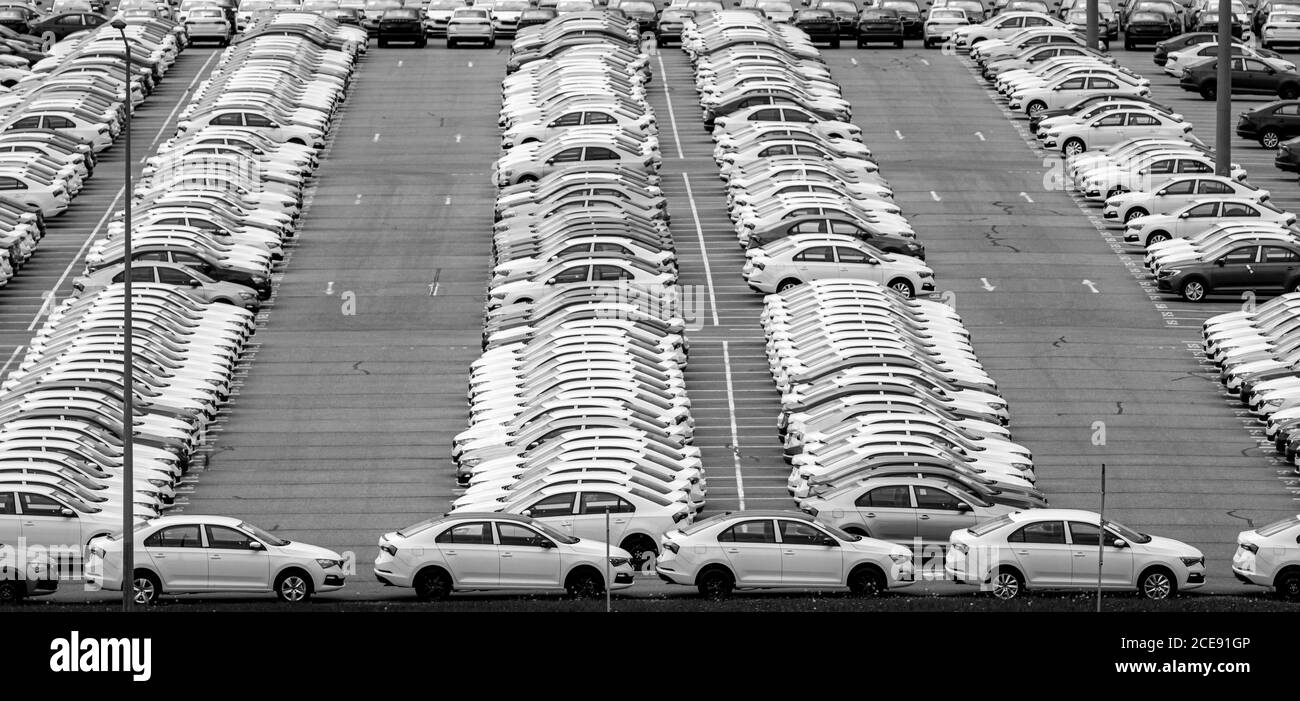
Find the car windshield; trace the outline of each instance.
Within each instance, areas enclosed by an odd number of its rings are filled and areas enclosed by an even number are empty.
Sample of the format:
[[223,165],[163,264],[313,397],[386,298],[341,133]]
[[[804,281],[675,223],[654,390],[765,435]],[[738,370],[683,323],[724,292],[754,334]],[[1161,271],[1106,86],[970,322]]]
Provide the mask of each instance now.
[[690,10],[678,9],[666,9],[660,16],[660,21],[681,21],[685,19],[694,17],[694,12]]
[[672,502],[658,494],[638,488],[633,487],[628,489],[629,493],[660,506],[669,506]]
[[644,12],[653,14],[656,10],[655,4],[648,2],[624,2],[619,5],[617,9],[627,12],[629,11]]
[[270,545],[279,547],[287,545],[291,542],[278,537],[258,527],[246,522],[240,522],[237,527],[242,530],[252,535],[256,538]]
[[770,13],[774,12],[779,13],[793,13],[793,8],[788,2],[765,2],[759,4],[758,7],[766,12]]
[[559,542],[567,544],[573,544],[579,542],[579,538],[562,533],[539,521],[534,521],[530,524],[549,537]]
[[398,8],[402,6],[401,0],[366,0],[365,8],[370,9],[383,9]]
[[1152,538],[1149,535],[1143,534],[1124,525],[1113,521],[1106,521],[1107,528],[1114,531],[1122,538],[1132,543],[1137,543],[1141,544],[1150,542]]
[[194,10],[189,13],[189,18],[222,18],[224,15],[220,9],[201,9],[199,10]]
[[420,20],[420,15],[418,10],[402,8],[404,9],[398,9],[386,11],[383,16],[384,19]]
[[908,11],[919,12],[919,6],[912,0],[885,0],[881,3],[881,7],[885,9],[892,9],[902,11]]
[[890,20],[897,19],[898,16],[896,12],[892,10],[880,9],[882,10],[864,10],[861,15],[861,20]]
[[239,11],[249,12],[271,8],[275,5],[273,0],[244,0],[239,6]]
[[849,2],[840,2],[832,1],[830,2],[822,2],[818,4],[818,9],[822,9],[841,12],[856,13],[857,9],[853,3]]
[[1144,21],[1161,22],[1165,21],[1165,15],[1155,12],[1148,11],[1146,12],[1135,12],[1130,19],[1130,21]]
[[802,20],[813,19],[833,19],[833,13],[825,10],[806,10],[799,13],[798,19]]
[[510,0],[512,1],[498,2],[494,5],[494,9],[501,11],[522,11],[528,9],[531,5],[527,2],[518,1]]
[[594,5],[587,0],[564,0],[556,4],[557,11],[569,12],[570,11],[581,11],[594,9]]
[[733,512],[723,512],[697,521],[682,530],[683,535],[689,536],[695,534],[735,515]]
[[426,8],[430,10],[452,10],[464,7],[464,3],[459,0],[433,0]]
[[981,537],[987,534],[995,531],[1013,522],[1010,515],[1004,515],[993,519],[979,523],[967,529],[969,533],[977,537]]
[[1256,533],[1262,536],[1267,537],[1275,535],[1300,524],[1300,516],[1292,516],[1274,522],[1256,529]]
[[25,15],[24,11],[13,9],[0,9],[0,18],[7,19],[23,19]]
[[1282,15],[1274,14],[1270,16],[1270,22],[1300,22],[1300,15],[1294,14],[1284,14]]
[[930,12],[929,17],[931,19],[965,19],[965,13],[963,10],[951,9],[938,9]]

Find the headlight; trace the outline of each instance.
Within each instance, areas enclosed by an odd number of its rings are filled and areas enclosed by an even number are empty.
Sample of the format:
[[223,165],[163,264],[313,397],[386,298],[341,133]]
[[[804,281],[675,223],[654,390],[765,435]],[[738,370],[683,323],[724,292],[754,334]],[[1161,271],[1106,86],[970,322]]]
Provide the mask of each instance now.
[[473,468],[477,466],[481,463],[481,457],[471,457],[461,461],[460,466],[466,468]]
[[93,556],[103,558],[106,556],[106,551],[102,547],[98,546],[94,546],[90,548],[90,554]]
[[1193,567],[1199,565],[1204,566],[1204,557],[1182,557],[1180,559],[1184,566],[1189,567]]
[[333,567],[337,567],[341,568],[343,564],[341,560],[327,559],[315,559],[316,563],[323,569],[329,569]]
[[253,298],[256,296],[250,292],[240,292],[239,294],[240,298],[244,300],[248,300]]
[[1158,278],[1168,278],[1172,277],[1181,273],[1181,269],[1162,269],[1158,274]]
[[609,563],[611,567],[618,567],[630,564],[630,559],[623,557],[609,557]]
[[926,271],[918,273],[918,277],[924,279],[933,278],[935,273]]
[[965,554],[969,553],[969,548],[966,544],[960,543],[952,543],[952,549],[960,553]]
[[910,554],[904,553],[891,553],[890,557],[893,562],[900,565],[906,563],[911,559]]
[[148,479],[147,482],[152,486],[161,488],[166,486],[169,484],[167,481],[158,479]]

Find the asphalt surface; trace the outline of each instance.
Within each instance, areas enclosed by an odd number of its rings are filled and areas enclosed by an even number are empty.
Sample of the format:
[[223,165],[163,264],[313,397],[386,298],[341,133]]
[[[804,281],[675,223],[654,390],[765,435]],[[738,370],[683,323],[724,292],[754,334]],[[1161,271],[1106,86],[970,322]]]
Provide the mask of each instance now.
[[[465,427],[468,365],[478,357],[494,188],[487,177],[498,150],[499,87],[508,48],[448,50],[436,43],[425,49],[373,49],[361,63],[312,190],[296,241],[255,338],[239,392],[223,416],[175,511],[240,516],[282,535],[353,554],[357,570],[344,591],[320,597],[326,602],[413,600],[409,592],[383,588],[369,574],[379,535],[447,509],[455,495],[450,439]],[[1236,532],[1296,511],[1289,466],[1275,465],[1193,351],[1202,319],[1240,304],[1231,300],[1195,306],[1164,298],[1142,284],[1140,252],[1098,230],[1101,214],[1046,185],[1053,156],[1028,144],[1022,118],[1012,118],[961,58],[910,47],[827,50],[824,54],[900,203],[927,248],[943,299],[955,305],[973,334],[976,351],[1011,404],[1014,438],[1034,450],[1041,486],[1059,507],[1098,508],[1100,463],[1108,465],[1107,518],[1189,542],[1206,552],[1210,592],[1245,594],[1252,603],[1261,590],[1239,586],[1228,569]],[[708,510],[791,507],[775,427],[778,397],[766,369],[758,317],[762,301],[739,276],[742,265],[684,53],[668,48],[654,56],[650,98],[661,125],[662,174],[691,315],[687,384],[710,485]],[[56,222],[32,262],[1,295],[0,363],[25,342],[43,291],[55,285],[120,187],[121,155],[113,147],[69,213]],[[170,136],[169,113],[210,51],[191,49],[136,118],[137,151],[158,133]],[[1154,92],[1196,123],[1203,139],[1212,136],[1212,107],[1159,73],[1147,52],[1116,52],[1124,63],[1152,78]],[[1272,153],[1237,139],[1235,157],[1283,208],[1300,208],[1300,189],[1271,168]],[[641,598],[694,592],[649,578],[617,596]],[[921,584],[885,601],[915,601],[918,595],[971,591],[946,584]],[[248,605],[240,596],[182,599],[220,609]],[[788,598],[754,598],[756,609],[789,607]],[[83,601],[88,595],[67,586],[53,601]],[[512,596],[473,596],[487,602],[515,600]],[[971,597],[958,596],[952,605],[966,609]]]

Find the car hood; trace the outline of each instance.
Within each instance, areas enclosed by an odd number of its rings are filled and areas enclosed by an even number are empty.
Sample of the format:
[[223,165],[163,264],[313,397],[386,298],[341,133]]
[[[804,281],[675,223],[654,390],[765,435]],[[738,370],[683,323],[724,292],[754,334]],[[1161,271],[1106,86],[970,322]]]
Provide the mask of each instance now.
[[1176,557],[1202,557],[1203,553],[1196,548],[1177,540],[1159,536],[1150,536],[1152,541],[1142,544],[1134,544],[1148,552]]
[[[566,546],[571,550],[580,554],[598,557],[603,557],[606,550],[606,545],[604,542],[590,539],[579,539],[578,542]],[[609,557],[619,557],[630,558],[631,556],[629,552],[617,546],[609,545]]]
[[314,558],[342,560],[343,556],[334,551],[322,547],[294,541],[290,541],[287,545],[270,547],[270,551],[279,555],[298,558]]

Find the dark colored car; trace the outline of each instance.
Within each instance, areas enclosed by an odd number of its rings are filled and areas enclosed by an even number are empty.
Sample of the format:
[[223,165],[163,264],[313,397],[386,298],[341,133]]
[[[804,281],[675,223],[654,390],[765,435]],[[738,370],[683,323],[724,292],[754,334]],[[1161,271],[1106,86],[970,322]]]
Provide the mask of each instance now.
[[1285,172],[1300,173],[1300,139],[1293,139],[1279,143],[1274,162],[1276,168]]
[[1140,12],[1157,12],[1167,15],[1178,28],[1174,35],[1188,31],[1183,27],[1189,10],[1178,0],[1132,0],[1122,7],[1119,13],[1120,30],[1127,32],[1128,25],[1134,15]]
[[331,18],[342,24],[358,27],[361,27],[361,12],[355,8],[338,8],[323,13],[324,16]]
[[1124,30],[1124,45],[1125,49],[1131,50],[1140,44],[1153,44],[1176,36],[1182,31],[1179,22],[1175,16],[1167,12],[1158,10],[1146,10],[1134,12],[1130,15]]
[[748,248],[755,248],[792,235],[807,233],[833,233],[851,236],[871,245],[884,252],[911,256],[924,260],[925,256],[924,246],[914,239],[895,234],[874,230],[868,222],[857,220],[841,215],[814,214],[786,219],[768,230],[751,232],[748,242]]
[[862,11],[859,20],[857,31],[857,46],[861,48],[872,42],[889,42],[900,48],[904,46],[904,31],[901,18],[896,11],[887,9],[876,9],[870,8]]
[[922,38],[924,25],[924,14],[917,0],[880,0],[879,9],[889,9],[897,12],[903,25],[905,39],[917,39]]
[[[1109,43],[1118,39],[1118,24],[1113,18],[1113,12],[1103,11],[1099,16],[1099,37],[1104,43],[1103,49],[1108,49]],[[1081,34],[1086,34],[1087,28],[1087,15],[1086,10],[1071,10],[1066,15],[1063,21]]]
[[27,7],[12,5],[0,8],[0,25],[22,34],[28,34],[32,24],[38,21],[40,17],[38,13]]
[[1250,110],[1240,115],[1236,130],[1237,135],[1243,138],[1257,141],[1265,148],[1277,148],[1282,141],[1300,136],[1300,101],[1288,100],[1270,103]]
[[421,48],[427,45],[427,38],[424,30],[421,13],[418,9],[401,8],[401,9],[386,10],[380,18],[377,31],[377,42],[379,47],[385,47],[394,42],[410,42]]
[[[536,9],[525,10],[521,14],[517,26],[520,30],[525,27],[545,24],[556,17],[556,13],[554,9]],[[679,39],[680,37],[680,26],[679,28]]]
[[30,30],[31,35],[40,37],[43,48],[47,49],[55,43],[74,33],[88,30],[108,22],[107,18],[99,14],[77,12],[51,16],[31,25]]
[[1202,302],[1209,294],[1234,294],[1246,291],[1261,293],[1291,292],[1300,288],[1300,244],[1274,241],[1264,243],[1244,242],[1225,253],[1214,258],[1175,263],[1177,267],[1162,269],[1157,278],[1157,286],[1160,291],[1177,293],[1190,302]]
[[792,24],[805,32],[813,43],[822,42],[828,43],[831,48],[840,48],[840,39],[838,23],[833,13],[828,10],[812,9],[805,9],[796,14]]
[[1154,48],[1153,59],[1154,65],[1163,66],[1167,64],[1169,54],[1177,52],[1194,45],[1213,42],[1217,42],[1217,34],[1209,32],[1192,32],[1181,34],[1172,38],[1157,42]]
[[[1231,84],[1232,94],[1275,94],[1285,101],[1300,98],[1300,73],[1277,70],[1256,57],[1232,57],[1231,68]],[[1183,89],[1199,93],[1205,100],[1214,100],[1217,94],[1217,58],[1196,64],[1185,69],[1180,84]]]
[[659,11],[654,3],[644,0],[627,0],[619,4],[618,8],[630,19],[636,21],[640,32],[654,32],[657,26]]
[[[1206,11],[1198,14],[1197,18],[1190,29],[1194,32],[1217,32],[1219,23],[1219,16],[1217,11]],[[1231,30],[1232,36],[1236,39],[1241,39],[1242,35],[1244,31],[1244,27],[1238,18],[1234,15],[1231,20]]]
[[833,14],[841,37],[853,36],[856,32],[859,10],[856,4],[847,0],[811,0],[809,5],[810,9],[826,10]]
[[669,8],[662,11],[658,20],[655,32],[657,45],[661,47],[667,46],[671,43],[680,43],[685,19],[694,18],[694,11],[680,8]]

